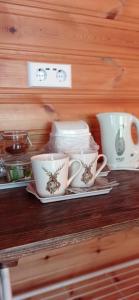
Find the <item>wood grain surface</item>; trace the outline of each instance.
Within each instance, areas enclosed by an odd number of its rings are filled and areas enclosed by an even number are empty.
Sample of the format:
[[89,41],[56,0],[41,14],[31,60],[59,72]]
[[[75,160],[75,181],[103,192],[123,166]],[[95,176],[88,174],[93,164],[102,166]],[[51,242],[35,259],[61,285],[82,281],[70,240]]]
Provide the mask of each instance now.
[[[138,300],[139,296],[139,291],[138,289],[139,285],[138,280],[139,282],[139,263],[134,266],[126,267],[119,270],[104,274],[95,278],[88,279],[78,283],[70,284],[68,286],[55,289],[54,291],[46,292],[41,295],[32,297],[27,299],[38,300],[48,299],[57,300],[71,300],[75,299],[86,300],[93,300],[97,299],[102,300],[118,300],[120,299],[125,300],[130,299],[134,300]],[[17,291],[14,286],[14,292],[16,295]]]
[[[0,259],[1,267],[9,266],[11,275],[12,288],[15,295],[35,288],[44,286],[75,277],[82,274],[86,274],[93,271],[122,262],[130,260],[134,258],[138,258],[139,238],[139,208],[138,195],[139,191],[138,184],[139,176],[138,172],[114,171],[109,176],[119,181],[120,185],[112,190],[110,194],[100,196],[71,200],[64,202],[46,204],[42,204],[32,195],[26,192],[25,188],[20,188],[9,190],[1,191],[0,196]],[[57,291],[46,295],[45,297],[51,296],[56,297]],[[83,289],[85,282],[79,285],[79,291]],[[66,290],[68,295],[74,287]],[[96,293],[100,290],[97,285]],[[36,299],[41,299],[41,297],[36,297]],[[105,282],[106,287],[108,282]]]
[[[118,111],[130,112],[139,117],[139,107],[138,103],[139,93],[139,28],[139,2],[135,0],[92,0],[23,0],[2,0],[0,4],[0,131],[12,129],[28,129],[33,145],[33,149],[39,149],[48,141],[51,128],[51,123],[55,120],[74,120],[83,119],[87,121],[96,140],[100,145],[100,133],[96,116],[97,112]],[[97,197],[92,199],[77,200],[45,206],[40,203],[23,189],[12,190],[0,192],[0,262],[5,265],[14,266],[19,259],[19,265],[13,268],[12,275],[12,283],[15,291],[22,290],[77,274],[138,255],[139,237],[138,173],[126,174],[121,172],[120,179],[121,184],[119,188],[115,188],[110,195]],[[58,63],[72,64],[72,89],[63,89],[29,88],[27,76],[27,61]],[[58,296],[54,295],[54,299],[65,299],[63,295]],[[72,289],[66,294],[68,298]],[[55,265],[60,272],[56,273]],[[120,244],[123,240],[123,250]],[[75,292],[76,298],[80,295]]]
[[138,232],[139,218],[138,186],[139,174],[136,172],[131,172],[121,171],[119,172],[112,172],[111,176],[120,182],[120,186],[116,187],[107,195],[57,202],[49,204],[42,204],[34,196],[30,194],[23,188],[14,189],[1,191],[0,196],[0,261],[1,263],[7,260],[17,260],[20,256],[45,249],[53,249],[84,241],[97,237],[106,236],[116,231],[122,230],[136,226]]
[[[139,41],[138,34],[139,12],[139,4],[137,0],[127,0],[123,1],[115,0],[86,0],[75,1],[65,0],[49,0],[31,1],[25,0],[23,5],[20,0],[4,0],[0,2],[0,131],[7,129],[28,129],[29,131],[35,148],[39,149],[42,145],[48,141],[50,129],[49,123],[57,119],[64,120],[72,120],[83,119],[88,122],[96,139],[100,144],[99,128],[95,117],[96,113],[105,111],[125,111],[130,112],[139,117],[138,95],[139,93],[139,80],[138,76],[139,70],[138,53]],[[72,65],[72,89],[64,89],[28,88],[27,61],[32,61],[56,63],[67,63]],[[43,110],[44,105],[47,105],[47,110]],[[37,135],[32,134],[35,130]]]

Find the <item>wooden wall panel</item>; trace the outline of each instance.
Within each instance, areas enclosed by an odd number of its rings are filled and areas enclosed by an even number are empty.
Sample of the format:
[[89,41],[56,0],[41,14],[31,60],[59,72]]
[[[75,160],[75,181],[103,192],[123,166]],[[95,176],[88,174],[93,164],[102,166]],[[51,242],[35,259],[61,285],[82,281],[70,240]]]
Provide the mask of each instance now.
[[[36,254],[32,254],[32,256],[22,257],[19,261],[18,265],[11,269],[11,278],[12,282],[13,290],[15,294],[33,288],[45,286],[60,281],[64,279],[73,278],[76,276],[90,272],[100,268],[103,268],[109,266],[113,266],[114,264],[129,260],[138,256],[139,234],[138,236],[139,231],[137,227],[131,228],[133,229],[128,229],[103,236],[103,234],[98,237],[92,237],[92,239],[75,245],[68,246],[50,251],[50,250],[41,251]],[[123,241],[123,245],[121,248],[121,239]],[[124,249],[127,249],[126,254]]]
[[[104,57],[96,58],[90,59],[90,63],[85,61],[83,57],[82,61],[82,65],[80,61],[75,63],[71,58],[70,62],[72,65],[72,76],[73,84],[72,89],[62,90],[61,91],[61,94],[71,94],[74,92],[78,94],[83,92],[87,93],[89,92],[96,93],[104,92],[102,93],[118,90],[119,94],[123,91],[126,95],[128,91],[134,91],[138,90],[139,83],[139,79],[138,75],[139,71],[139,63],[134,61],[120,60],[109,57]],[[34,89],[28,88],[28,84],[27,79],[28,76],[27,71],[27,61],[0,59],[0,67],[1,71],[0,76],[0,88],[19,88],[26,89],[25,93],[29,93],[33,90],[41,94],[46,92],[46,89]],[[48,94],[52,94],[52,89],[47,89]],[[62,60],[66,63],[64,59]]]
[[[137,0],[127,0],[123,1],[115,0],[108,0],[104,1],[100,0],[70,0],[25,0],[23,5],[20,0],[0,1],[0,120],[0,130],[17,128],[18,129],[29,129],[31,135],[34,143],[38,145],[41,144],[49,138],[50,125],[52,121],[56,119],[67,120],[85,119],[93,129],[93,133],[97,139],[99,130],[95,115],[99,111],[126,111],[134,113],[139,117],[139,107],[138,103],[139,85],[139,80],[138,76],[139,70],[138,53],[139,43],[138,31],[139,9],[139,4]],[[29,88],[27,80],[27,61],[55,62],[56,63],[68,63],[72,65],[73,81],[72,89],[47,89]]]
[[[139,117],[139,37],[139,0],[134,0],[28,0],[2,0],[0,4],[0,131],[8,129],[28,129],[34,146],[33,149],[40,149],[48,141],[52,120],[72,120],[83,119],[87,121],[96,140],[100,144],[99,126],[96,117],[97,112],[118,111],[130,112]],[[73,83],[72,89],[63,89],[29,88],[27,81],[27,61],[35,61],[55,63],[66,63],[72,65]],[[24,258],[12,272],[12,280],[15,292],[20,289],[29,288],[28,284],[35,285],[40,275],[42,283],[46,280],[46,271],[48,270],[49,279],[53,279],[57,258],[55,254],[52,258],[54,269],[51,264],[51,260],[44,264],[44,257],[34,258],[40,269],[40,274],[36,274],[36,266],[33,259]],[[70,267],[71,275],[76,271],[81,272],[85,269],[84,262],[86,266],[86,271],[91,268],[90,259],[100,265],[104,264],[104,258],[111,256],[113,263],[117,253],[118,246],[109,247],[102,256],[89,244],[87,250],[88,258],[84,260],[84,251],[79,256],[79,261],[73,260],[71,248],[62,253],[63,262],[68,262]],[[68,270],[63,267],[60,276],[69,275]],[[135,249],[136,238],[128,252]],[[77,269],[73,268],[73,261],[77,264]],[[72,249],[78,254],[79,249]],[[25,268],[30,267],[27,274]],[[80,267],[81,260],[83,265]],[[32,278],[35,269],[34,278]]]

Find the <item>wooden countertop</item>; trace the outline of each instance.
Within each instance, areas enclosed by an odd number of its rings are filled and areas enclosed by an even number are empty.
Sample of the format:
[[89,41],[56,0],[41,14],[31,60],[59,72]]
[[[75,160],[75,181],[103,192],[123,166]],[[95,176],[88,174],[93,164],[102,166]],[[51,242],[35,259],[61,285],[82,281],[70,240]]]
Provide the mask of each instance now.
[[29,254],[42,249],[52,249],[84,241],[100,234],[107,235],[115,231],[121,230],[129,226],[139,226],[139,172],[133,171],[112,171],[109,176],[109,177],[117,180],[120,184],[119,186],[114,188],[109,194],[98,196],[53,203],[47,204],[42,204],[34,196],[30,194],[23,188],[19,188],[8,190],[4,190],[0,191],[0,264],[8,262],[16,260],[15,261],[23,255]]

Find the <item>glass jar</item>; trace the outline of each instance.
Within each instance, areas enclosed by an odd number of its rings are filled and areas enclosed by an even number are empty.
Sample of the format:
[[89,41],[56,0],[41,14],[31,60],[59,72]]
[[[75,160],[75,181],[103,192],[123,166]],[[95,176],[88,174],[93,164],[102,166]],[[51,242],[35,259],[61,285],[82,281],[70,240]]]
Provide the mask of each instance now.
[[17,156],[15,159],[10,158],[10,159],[5,160],[4,165],[6,171],[6,175],[8,182],[13,182],[22,180],[26,180],[31,179],[32,174],[31,161],[25,158],[21,159],[21,158]]
[[32,145],[27,131],[15,130],[17,131],[5,131],[1,133],[2,138],[4,145],[4,152],[10,154],[10,155],[14,155],[25,154],[28,150],[29,146]]
[[0,161],[0,178],[2,178],[6,176],[6,171],[4,165],[4,161],[2,157],[2,156],[1,154]]

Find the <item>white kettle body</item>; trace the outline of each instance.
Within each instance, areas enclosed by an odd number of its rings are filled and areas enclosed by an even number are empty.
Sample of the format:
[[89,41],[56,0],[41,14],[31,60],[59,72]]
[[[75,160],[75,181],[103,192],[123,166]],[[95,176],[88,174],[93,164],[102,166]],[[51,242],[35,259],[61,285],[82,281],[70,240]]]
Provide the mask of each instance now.
[[131,132],[132,124],[136,126],[138,138],[139,141],[139,120],[133,115],[128,113],[120,112],[111,112],[107,113],[100,113],[96,115],[99,121],[101,134],[102,151],[107,157],[108,161],[108,165],[110,169],[133,168],[139,167],[139,143],[135,144],[133,141]]

